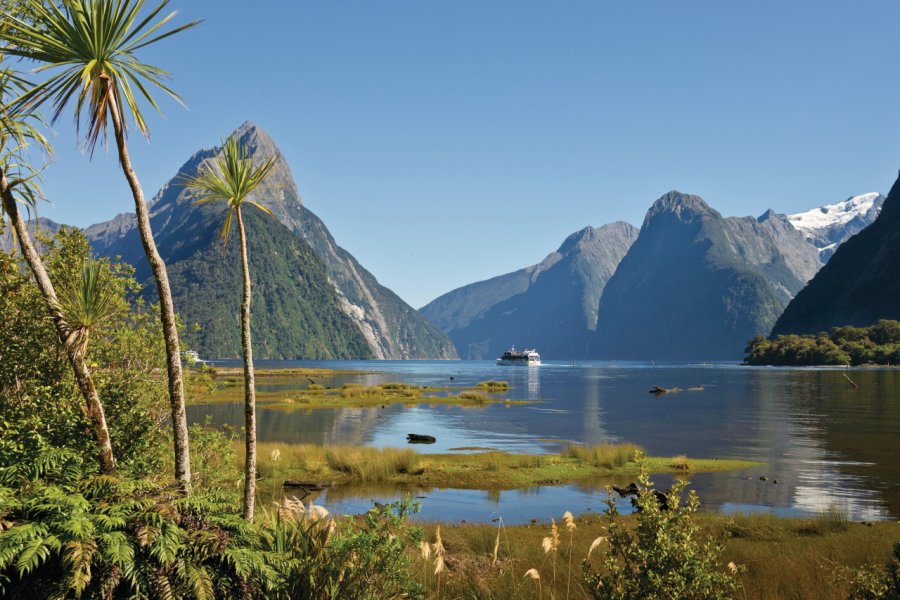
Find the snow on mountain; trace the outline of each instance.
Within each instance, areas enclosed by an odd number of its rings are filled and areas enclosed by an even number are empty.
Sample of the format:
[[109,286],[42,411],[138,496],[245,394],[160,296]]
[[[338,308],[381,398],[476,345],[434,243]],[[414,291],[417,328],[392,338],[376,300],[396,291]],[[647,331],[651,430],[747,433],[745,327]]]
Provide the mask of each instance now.
[[822,261],[826,263],[838,246],[873,222],[880,212],[885,198],[882,194],[874,192],[851,197],[844,201],[827,205],[787,216],[791,224],[805,235],[819,250]]

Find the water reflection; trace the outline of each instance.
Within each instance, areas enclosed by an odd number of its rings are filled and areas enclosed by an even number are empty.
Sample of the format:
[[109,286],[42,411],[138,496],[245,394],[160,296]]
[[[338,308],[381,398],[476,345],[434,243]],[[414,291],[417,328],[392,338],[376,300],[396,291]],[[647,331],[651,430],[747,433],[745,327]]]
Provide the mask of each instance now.
[[[416,450],[441,453],[460,446],[487,446],[515,452],[551,452],[567,441],[601,443],[627,440],[644,446],[650,454],[764,460],[765,466],[748,472],[695,475],[692,483],[706,506],[727,511],[771,511],[780,514],[809,514],[836,506],[858,521],[900,517],[900,462],[894,457],[900,434],[900,372],[885,369],[852,371],[853,388],[839,371],[762,369],[724,365],[687,366],[590,363],[501,370],[489,362],[314,363],[344,369],[353,367],[377,372],[344,376],[326,385],[338,385],[351,381],[370,385],[399,380],[424,385],[471,385],[491,378],[510,381],[512,399],[540,399],[542,404],[525,406],[495,405],[476,410],[448,406],[374,409],[259,411],[259,440],[289,443],[403,445],[408,432],[436,435],[439,443]],[[599,510],[605,497],[604,482],[588,485],[551,487],[530,491],[484,493],[461,490],[428,490],[423,501],[423,517],[454,519],[453,515],[478,514],[482,520],[499,509],[508,523],[565,510]],[[240,424],[244,415],[239,405],[190,406],[190,417],[197,422],[210,413],[215,423]],[[358,494],[348,490],[328,500],[349,508],[396,497],[396,490]],[[646,392],[651,385],[686,388],[701,385],[705,390],[654,397]]]

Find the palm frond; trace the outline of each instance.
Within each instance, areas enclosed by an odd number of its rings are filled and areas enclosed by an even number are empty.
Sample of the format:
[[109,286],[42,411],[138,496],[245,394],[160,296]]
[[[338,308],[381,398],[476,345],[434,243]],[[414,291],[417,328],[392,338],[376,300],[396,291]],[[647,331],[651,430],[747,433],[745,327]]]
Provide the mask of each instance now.
[[62,0],[62,7],[39,0],[25,0],[32,18],[24,20],[12,15],[8,17],[10,26],[0,30],[0,41],[5,42],[4,53],[40,63],[36,71],[47,71],[51,74],[42,82],[22,92],[15,105],[27,109],[48,103],[52,106],[52,122],[56,121],[74,98],[76,129],[80,131],[82,120],[87,124],[86,145],[92,152],[100,139],[106,140],[110,104],[114,99],[120,108],[123,128],[127,128],[128,115],[144,136],[150,135],[138,98],[142,99],[158,112],[160,108],[150,91],[155,88],[183,104],[182,99],[162,81],[170,76],[165,70],[141,62],[134,52],[198,25],[202,21],[193,21],[178,27],[165,29],[176,13],[172,13],[153,23],[170,0],[163,0],[145,16],[138,19],[146,0]]
[[25,205],[30,212],[36,209],[37,201],[43,196],[39,183],[39,177],[44,167],[35,167],[32,161],[37,160],[43,162],[52,156],[52,145],[40,130],[45,124],[39,113],[32,111],[26,111],[11,104],[11,99],[28,89],[29,82],[10,69],[1,69],[0,74],[0,168],[7,179],[7,185],[17,200]]
[[270,215],[271,211],[257,202],[248,199],[251,194],[272,174],[277,166],[277,155],[270,156],[257,165],[252,158],[248,156],[236,137],[232,136],[222,144],[221,151],[208,163],[200,167],[196,175],[180,177],[180,181],[185,187],[199,191],[199,197],[195,198],[194,204],[203,204],[213,202],[225,202],[229,208],[220,233],[227,245],[233,215],[245,202]]
[[115,290],[103,276],[103,264],[92,259],[87,259],[82,269],[81,278],[71,285],[61,289],[55,308],[61,313],[67,332],[66,345],[82,356],[86,353],[90,332],[100,324],[114,314],[117,310]]

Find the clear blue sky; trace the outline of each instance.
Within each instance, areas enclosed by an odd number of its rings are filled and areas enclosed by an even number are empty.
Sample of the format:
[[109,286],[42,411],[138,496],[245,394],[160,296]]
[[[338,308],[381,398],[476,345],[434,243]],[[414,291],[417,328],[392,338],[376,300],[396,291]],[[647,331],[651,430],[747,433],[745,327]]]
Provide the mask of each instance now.
[[[624,219],[639,226],[650,203],[670,189],[699,194],[725,215],[758,215],[771,206],[781,213],[802,210],[868,191],[888,191],[900,167],[900,35],[900,1],[789,1],[501,2],[288,1],[172,0],[181,20],[205,18],[201,28],[173,37],[145,55],[147,61],[169,69],[189,108],[164,100],[165,117],[150,116],[153,138],[149,145],[132,133],[133,158],[149,198],[197,148],[211,146],[247,119],[268,130],[288,158],[307,206],[321,217],[337,239],[377,277],[416,307],[455,287],[536,263],[578,228]],[[58,221],[84,226],[133,209],[113,153],[98,151],[92,162],[77,150],[68,117],[56,127],[57,162],[45,175],[50,204],[40,214]]]

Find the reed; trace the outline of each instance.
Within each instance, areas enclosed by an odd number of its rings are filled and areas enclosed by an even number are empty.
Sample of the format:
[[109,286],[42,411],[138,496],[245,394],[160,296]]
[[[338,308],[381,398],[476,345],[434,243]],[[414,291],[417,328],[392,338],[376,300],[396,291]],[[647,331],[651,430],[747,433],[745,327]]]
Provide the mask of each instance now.
[[491,380],[478,383],[475,387],[479,390],[495,393],[508,391],[510,387],[509,383],[505,381],[495,381]]
[[636,452],[641,450],[640,446],[628,443],[622,444],[606,444],[587,446],[588,445],[573,444],[563,449],[562,456],[575,459],[582,463],[597,467],[610,469],[624,466],[633,460]]

